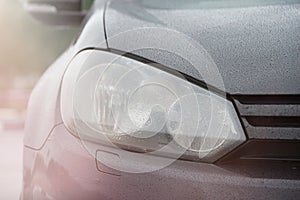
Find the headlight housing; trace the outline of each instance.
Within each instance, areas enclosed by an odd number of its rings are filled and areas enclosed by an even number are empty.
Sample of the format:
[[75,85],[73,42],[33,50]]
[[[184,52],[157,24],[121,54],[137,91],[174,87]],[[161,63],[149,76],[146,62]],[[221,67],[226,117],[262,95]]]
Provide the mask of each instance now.
[[189,82],[179,73],[172,71],[168,72],[132,59],[103,51],[87,50],[80,53],[72,60],[65,74],[62,85],[61,98],[61,108],[63,121],[68,129],[83,140],[141,153],[148,153],[159,156],[212,162],[221,157],[243,142],[245,138],[242,128],[232,103],[225,98]]

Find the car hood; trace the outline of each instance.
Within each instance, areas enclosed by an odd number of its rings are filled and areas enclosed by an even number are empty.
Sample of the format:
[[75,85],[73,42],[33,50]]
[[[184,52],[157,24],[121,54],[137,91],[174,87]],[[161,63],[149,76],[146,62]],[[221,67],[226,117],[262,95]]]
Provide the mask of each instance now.
[[[261,5],[257,1],[237,3],[233,0],[226,4],[216,1],[166,1],[136,1],[112,1],[107,6],[104,20],[106,29],[107,43],[110,48],[132,53],[159,63],[182,72],[197,79],[206,81],[202,71],[194,67],[192,61],[195,56],[202,59],[209,57],[213,62],[224,83],[224,88],[220,87],[217,82],[212,81],[208,83],[230,94],[264,95],[279,94],[300,94],[300,4],[293,2],[268,1]],[[188,52],[191,48],[178,37],[178,40],[168,41],[168,45],[163,44],[167,36],[163,30],[181,33],[194,42],[198,43],[200,51]],[[149,29],[160,28],[160,31],[155,31],[149,35]],[[202,51],[206,56],[200,55]],[[208,61],[203,61],[204,66]],[[174,53],[174,46],[177,47]],[[156,45],[151,46],[151,42]]]

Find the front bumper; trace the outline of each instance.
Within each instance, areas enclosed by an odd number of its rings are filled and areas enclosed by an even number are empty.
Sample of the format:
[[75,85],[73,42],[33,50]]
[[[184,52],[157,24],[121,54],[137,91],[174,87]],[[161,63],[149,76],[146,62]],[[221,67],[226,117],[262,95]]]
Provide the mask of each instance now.
[[209,199],[297,199],[300,195],[300,180],[282,179],[256,178],[217,166],[213,164],[200,163],[187,161],[177,160],[169,166],[160,170],[149,173],[139,174],[133,174],[118,172],[110,169],[104,166],[95,159],[95,156],[89,155],[82,145],[79,139],[70,134],[66,129],[63,124],[55,127],[42,148],[39,150],[32,149],[28,147],[24,147],[24,174],[23,199],[73,199],[126,199],[130,200],[141,199]]

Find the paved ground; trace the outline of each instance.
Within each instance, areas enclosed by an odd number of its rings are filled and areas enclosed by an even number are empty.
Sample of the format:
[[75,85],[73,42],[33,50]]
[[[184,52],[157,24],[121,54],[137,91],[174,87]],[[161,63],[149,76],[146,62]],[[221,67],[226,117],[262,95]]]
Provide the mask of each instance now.
[[23,136],[23,132],[21,129],[17,130],[1,130],[0,126],[0,185],[1,189],[0,190],[0,199],[7,200],[17,200],[20,194],[22,182],[22,156]]

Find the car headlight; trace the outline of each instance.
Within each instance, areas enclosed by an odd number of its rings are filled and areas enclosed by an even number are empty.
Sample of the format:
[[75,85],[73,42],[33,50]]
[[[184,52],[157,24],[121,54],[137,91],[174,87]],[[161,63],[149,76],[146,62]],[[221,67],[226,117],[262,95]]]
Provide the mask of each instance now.
[[61,98],[61,110],[64,123],[71,132],[82,139],[105,145],[111,145],[125,150],[144,153],[151,152],[159,156],[172,157],[179,156],[185,159],[212,162],[224,155],[243,142],[245,137],[232,103],[225,98],[189,82],[180,74],[170,70],[168,72],[132,59],[103,51],[89,50],[80,53],[72,60],[65,74],[62,85]]

